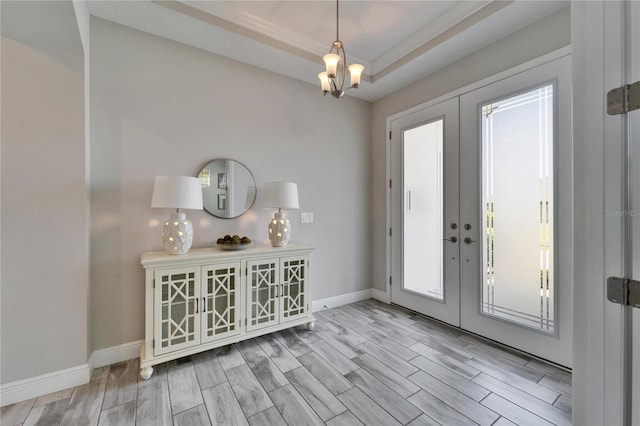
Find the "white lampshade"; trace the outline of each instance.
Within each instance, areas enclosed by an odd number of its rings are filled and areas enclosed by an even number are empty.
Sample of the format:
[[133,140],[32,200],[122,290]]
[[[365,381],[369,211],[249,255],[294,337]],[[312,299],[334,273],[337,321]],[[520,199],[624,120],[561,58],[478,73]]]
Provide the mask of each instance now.
[[162,208],[191,209],[203,209],[202,189],[201,182],[197,177],[179,176],[157,176],[155,179],[151,207]]
[[362,71],[364,70],[364,66],[360,64],[353,64],[348,67],[348,69],[350,73],[350,82],[352,87],[358,87],[360,82]]
[[327,92],[331,90],[329,81],[328,76],[326,72],[322,72],[318,74],[318,76],[319,80],[320,78],[322,91],[327,91]]
[[267,182],[264,186],[264,192],[265,202],[264,207],[270,208],[289,209],[298,209],[299,207],[297,184],[290,182]]
[[336,76],[337,69],[337,65],[340,59],[339,55],[331,53],[330,53],[323,56],[323,61],[325,62],[327,75],[332,78]]

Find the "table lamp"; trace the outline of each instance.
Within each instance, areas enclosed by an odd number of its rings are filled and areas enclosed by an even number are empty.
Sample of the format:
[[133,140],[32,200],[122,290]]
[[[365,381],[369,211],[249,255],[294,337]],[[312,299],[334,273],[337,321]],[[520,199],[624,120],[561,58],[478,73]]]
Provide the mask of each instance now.
[[268,231],[271,244],[275,247],[279,247],[286,246],[290,238],[291,229],[290,222],[283,210],[288,209],[298,209],[299,205],[297,187],[297,183],[285,182],[269,182],[264,184],[265,204],[265,208],[278,208],[273,217],[269,222]]
[[176,212],[163,224],[162,239],[165,250],[170,254],[179,255],[186,254],[191,247],[193,240],[193,230],[191,222],[186,219],[185,213],[180,212],[180,209],[203,209],[203,203],[201,182],[197,177],[179,176],[155,176],[151,207],[158,208],[175,208]]

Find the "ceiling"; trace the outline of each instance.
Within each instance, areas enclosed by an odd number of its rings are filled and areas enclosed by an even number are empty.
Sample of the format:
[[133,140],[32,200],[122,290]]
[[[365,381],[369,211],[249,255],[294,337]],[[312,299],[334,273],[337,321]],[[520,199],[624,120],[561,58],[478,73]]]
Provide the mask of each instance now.
[[[558,0],[474,1],[432,0],[395,1],[342,0],[339,4],[339,36],[345,47],[349,63],[361,63],[366,67],[359,90],[349,90],[346,94],[365,100],[374,101],[485,46],[553,13],[569,6],[569,1]],[[273,0],[247,1],[137,0],[117,1],[88,0],[89,11],[92,15],[149,33],[224,56],[319,86],[317,75],[323,68],[322,56],[327,53],[336,37],[336,3],[330,0],[278,1]]]

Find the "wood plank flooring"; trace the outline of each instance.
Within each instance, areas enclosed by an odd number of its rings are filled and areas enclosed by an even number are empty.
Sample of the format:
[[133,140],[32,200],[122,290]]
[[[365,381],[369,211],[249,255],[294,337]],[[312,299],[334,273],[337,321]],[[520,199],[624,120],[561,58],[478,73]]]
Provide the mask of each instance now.
[[571,373],[423,317],[373,299],[316,313],[316,327],[314,332],[298,327],[155,366],[153,376],[148,380],[139,379],[138,359],[95,369],[91,383],[2,408],[0,418],[1,426],[53,425],[249,425],[253,426],[354,425],[571,425]]

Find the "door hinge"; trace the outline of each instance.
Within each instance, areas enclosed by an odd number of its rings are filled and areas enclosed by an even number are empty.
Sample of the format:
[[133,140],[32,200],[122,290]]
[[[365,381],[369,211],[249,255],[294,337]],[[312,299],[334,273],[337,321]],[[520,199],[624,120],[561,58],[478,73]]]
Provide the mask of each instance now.
[[156,282],[155,277],[152,281],[152,285],[155,290]]
[[626,85],[610,90],[607,94],[607,113],[610,115],[614,115],[623,114],[640,108],[640,81]]
[[625,305],[640,308],[640,281],[625,278],[615,277],[609,277],[607,280],[607,297],[609,301],[623,305]]
[[389,228],[389,235],[391,238],[392,234],[392,228]]
[[392,286],[392,276],[389,276],[389,285]]
[[391,190],[392,186],[392,181],[390,178],[389,183],[389,187]]
[[392,131],[389,131],[389,140],[393,139],[392,138]]

